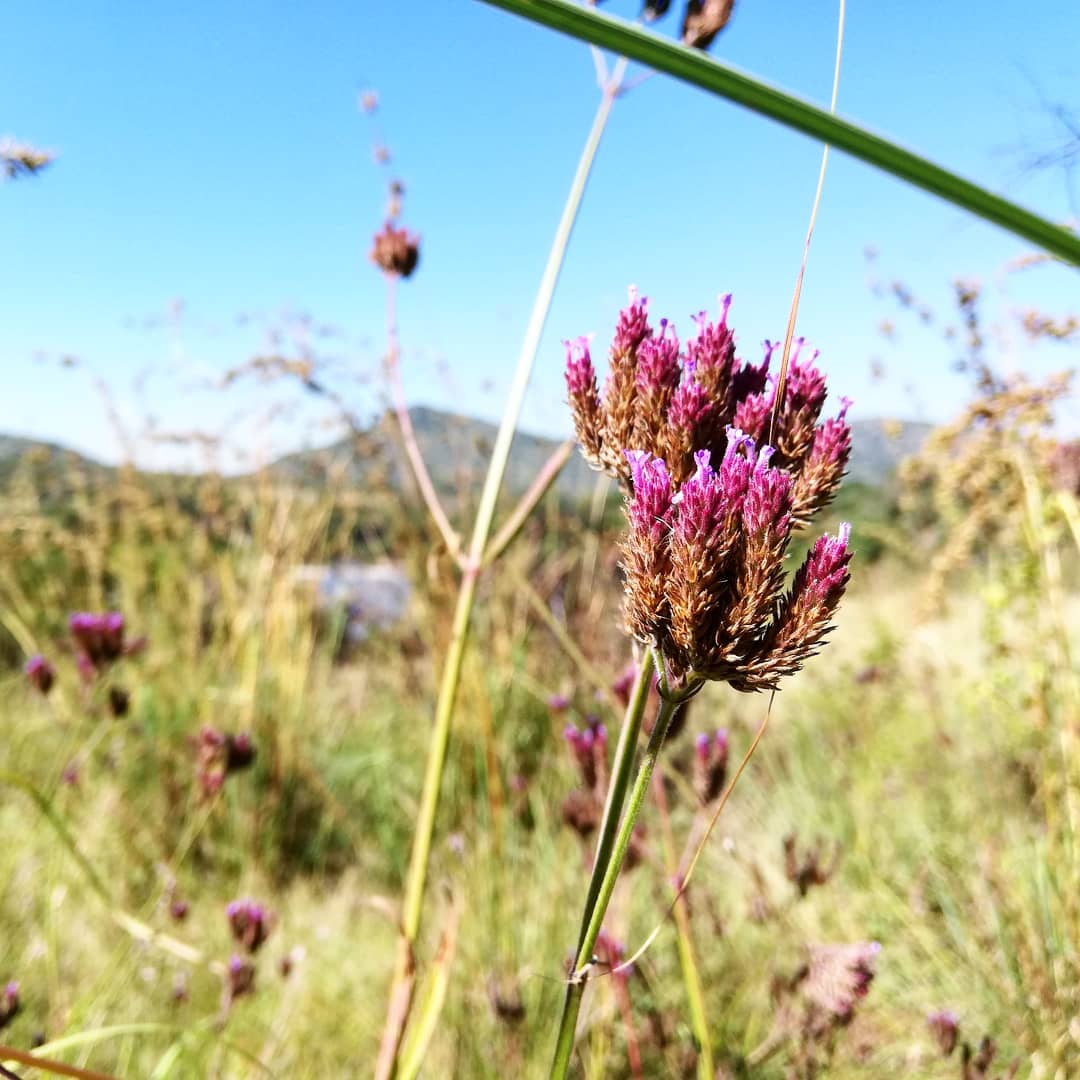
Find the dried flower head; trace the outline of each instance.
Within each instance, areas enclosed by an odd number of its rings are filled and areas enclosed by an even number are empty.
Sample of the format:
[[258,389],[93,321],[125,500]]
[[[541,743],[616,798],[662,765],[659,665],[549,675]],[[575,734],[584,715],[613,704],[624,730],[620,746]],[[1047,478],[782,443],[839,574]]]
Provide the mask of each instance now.
[[805,897],[812,887],[823,885],[831,878],[839,863],[839,847],[834,848],[833,852],[826,858],[824,841],[818,838],[813,845],[803,851],[798,850],[797,838],[793,833],[783,838],[785,876],[796,888],[801,899]]
[[375,235],[370,259],[385,272],[407,278],[414,272],[418,264],[420,237],[402,228],[396,228],[388,221],[380,232]]
[[730,19],[734,5],[734,0],[688,0],[682,31],[682,39],[685,44],[705,50],[709,48]]
[[113,685],[109,688],[108,697],[109,710],[113,717],[119,718],[127,715],[130,705],[130,693],[121,687]]
[[49,151],[39,149],[27,143],[20,142],[11,137],[0,138],[0,175],[9,180],[35,175],[40,172],[55,160],[55,154]]
[[851,441],[846,415],[851,401],[843,398],[838,415],[821,422],[826,396],[825,377],[815,365],[818,353],[802,359],[803,340],[797,341],[779,407],[776,385],[768,386],[768,370],[776,346],[767,340],[762,362],[750,365],[737,357],[734,334],[727,321],[732,297],[721,297],[719,321],[711,322],[703,311],[695,318],[697,333],[681,346],[673,325],[662,319],[656,332],[648,321],[647,300],[631,289],[630,303],[620,314],[610,352],[608,372],[602,394],[586,336],[567,341],[566,382],[577,438],[587,462],[617,479],[627,491],[633,486],[633,464],[625,457],[625,450],[643,451],[664,461],[677,488],[695,472],[696,452],[708,449],[716,460],[726,451],[728,427],[733,426],[760,443],[768,440],[775,449],[775,464],[792,475],[792,521],[800,527],[834,497],[850,457]]
[[48,694],[55,681],[55,670],[49,661],[42,655],[37,654],[30,657],[24,666],[24,672],[31,685],[43,695]]

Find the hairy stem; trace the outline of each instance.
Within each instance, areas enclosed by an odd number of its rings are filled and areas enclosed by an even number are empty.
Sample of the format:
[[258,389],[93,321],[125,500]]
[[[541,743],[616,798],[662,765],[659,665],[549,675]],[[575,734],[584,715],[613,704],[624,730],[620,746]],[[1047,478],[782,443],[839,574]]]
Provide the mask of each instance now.
[[[580,1008],[594,949],[643,804],[647,794],[652,774],[669,727],[682,702],[688,695],[663,698],[622,819],[611,854],[592,903],[586,902],[586,925],[568,986],[560,1022],[551,1074],[552,1080],[564,1080],[568,1071]],[[588,898],[592,897],[592,881]]]
[[577,945],[579,951],[585,939],[603,879],[607,871],[629,785],[644,712],[648,699],[655,668],[651,650],[645,650],[627,707],[617,743],[610,782],[605,802]]

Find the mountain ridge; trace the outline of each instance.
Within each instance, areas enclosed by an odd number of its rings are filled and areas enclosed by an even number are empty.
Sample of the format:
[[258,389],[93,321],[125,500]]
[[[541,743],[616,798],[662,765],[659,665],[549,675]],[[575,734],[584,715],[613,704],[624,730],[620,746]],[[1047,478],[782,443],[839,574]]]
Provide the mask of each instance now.
[[[381,475],[395,491],[412,483],[396,429],[396,417],[390,411],[377,418],[368,429],[321,448],[296,450],[281,455],[259,471],[299,483],[317,483],[330,468],[346,470],[350,480],[359,486],[372,482]],[[498,428],[495,424],[422,405],[409,409],[417,440],[437,488],[444,493],[471,490],[482,478]],[[876,486],[888,480],[902,459],[916,452],[933,426],[926,422],[878,420],[852,421],[852,452],[849,479]],[[90,470],[108,472],[117,468],[51,441],[0,434],[0,482],[9,480],[18,462],[29,453],[75,461]],[[559,445],[560,441],[520,430],[515,437],[504,486],[514,494],[525,489]],[[573,455],[561,473],[555,488],[565,497],[580,498],[592,493],[596,475],[578,454]],[[170,473],[152,470],[157,475],[166,476]]]

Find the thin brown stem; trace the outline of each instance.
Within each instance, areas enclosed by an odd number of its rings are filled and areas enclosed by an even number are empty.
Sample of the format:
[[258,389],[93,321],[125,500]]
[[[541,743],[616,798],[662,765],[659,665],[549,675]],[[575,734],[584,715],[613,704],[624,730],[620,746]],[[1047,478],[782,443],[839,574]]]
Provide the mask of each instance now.
[[462,563],[461,540],[449,521],[439,498],[420,450],[406,400],[400,372],[400,345],[397,325],[396,300],[398,275],[388,271],[385,275],[386,287],[386,318],[387,352],[384,365],[405,453],[424,503],[448,550],[458,564]]
[[[777,381],[772,412],[770,418],[768,442],[773,443],[775,423],[782,405],[784,391],[790,360],[790,354],[810,247],[822,195],[830,148],[827,143],[823,149],[817,184],[801,262],[794,290],[782,349],[781,366]],[[838,33],[830,111],[835,114],[836,110],[844,34],[846,0],[840,0]]]
[[0,1043],[0,1061],[4,1060],[13,1061],[25,1066],[40,1070],[54,1075],[72,1077],[78,1080],[116,1080],[109,1075],[46,1058]]
[[483,565],[489,565],[497,560],[505,550],[514,540],[530,514],[555,481],[574,450],[574,440],[566,440],[552,452],[527,490],[521,497],[512,512],[491,542],[483,557]]

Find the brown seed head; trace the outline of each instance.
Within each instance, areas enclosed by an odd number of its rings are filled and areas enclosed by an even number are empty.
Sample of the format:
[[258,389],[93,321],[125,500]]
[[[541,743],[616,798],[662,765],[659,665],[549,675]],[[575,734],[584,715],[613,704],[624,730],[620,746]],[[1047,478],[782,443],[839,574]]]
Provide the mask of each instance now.
[[386,272],[407,278],[414,272],[418,264],[420,237],[402,228],[396,228],[388,221],[382,231],[375,235],[370,256],[371,260]]

